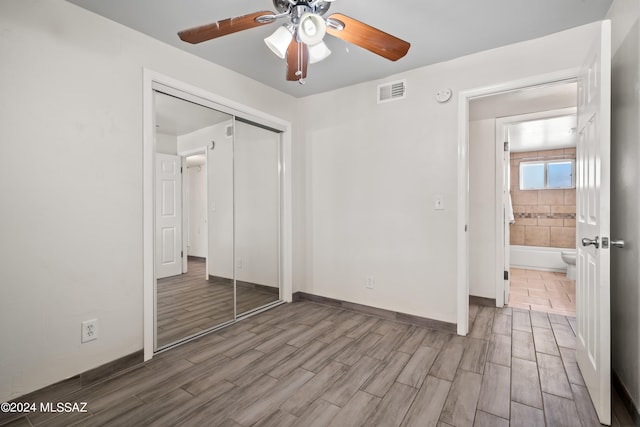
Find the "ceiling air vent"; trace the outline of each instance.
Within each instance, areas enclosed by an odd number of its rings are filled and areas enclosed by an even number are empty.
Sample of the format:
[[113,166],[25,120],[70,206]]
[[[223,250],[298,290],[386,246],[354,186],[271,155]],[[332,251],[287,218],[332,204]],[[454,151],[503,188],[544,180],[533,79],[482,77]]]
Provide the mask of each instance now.
[[404,99],[406,96],[406,80],[402,80],[394,82],[388,83],[378,86],[378,103],[382,103]]

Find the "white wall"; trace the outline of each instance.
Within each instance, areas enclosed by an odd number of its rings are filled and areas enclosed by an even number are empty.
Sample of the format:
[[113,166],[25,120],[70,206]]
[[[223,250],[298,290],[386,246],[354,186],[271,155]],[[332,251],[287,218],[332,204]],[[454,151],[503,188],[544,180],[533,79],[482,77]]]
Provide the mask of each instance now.
[[156,152],[159,153],[174,155],[177,155],[177,137],[173,135],[170,135],[159,132],[156,132]]
[[[145,67],[232,100],[290,121],[294,118],[297,100],[245,77],[181,51],[61,0],[3,0],[0,4],[0,92],[4,101],[0,103],[0,141],[11,142],[0,144],[0,191],[2,198],[0,253],[2,257],[0,312],[0,334],[3,344],[0,353],[0,401],[11,399],[142,349],[143,343],[142,140],[142,74]],[[80,325],[83,320],[99,318],[99,339],[90,343],[80,345]],[[23,161],[28,158],[32,172],[27,179],[15,180],[15,176],[21,175]]]
[[209,275],[229,278],[234,277],[233,251],[235,238],[235,276],[238,280],[270,286],[278,286],[278,232],[278,156],[279,134],[238,121],[235,125],[234,137],[226,137],[226,129],[232,122],[227,121],[178,137],[178,153],[209,146],[211,140],[216,142],[214,151],[206,149],[209,156],[208,195],[214,208],[208,213],[209,235]]
[[[207,197],[211,207],[207,212],[208,234],[208,251],[207,262],[210,275],[226,278],[233,278],[233,152],[233,138],[226,135],[226,127],[233,122],[230,120],[213,125],[178,137],[178,152],[184,152],[205,147],[208,161],[207,190]],[[211,141],[215,141],[215,150],[210,150]]]
[[234,199],[236,280],[274,287],[279,287],[279,177],[278,173],[280,134],[244,122],[236,121],[234,135]]
[[232,125],[232,116],[229,116],[229,119],[222,122],[211,125],[186,134],[181,135],[177,137],[177,147],[178,154],[184,155],[187,153],[202,149],[209,149],[212,142],[215,142],[215,148],[218,149],[218,144],[231,145],[233,140],[231,136],[226,136],[226,127]]
[[469,123],[469,219],[469,295],[496,299],[496,254],[495,250],[498,233],[496,229],[496,165],[496,119],[490,119],[473,121]]
[[189,220],[188,231],[188,248],[187,252],[189,256],[193,256],[207,258],[207,200],[206,195],[207,188],[206,183],[207,173],[206,168],[206,164],[188,167],[188,193],[189,207],[188,216]]
[[[406,100],[383,104],[376,104],[376,87],[384,81],[374,81],[304,98],[299,108],[305,115],[299,119],[300,157],[305,160],[304,190],[297,194],[304,199],[304,251],[297,254],[304,258],[305,272],[298,287],[302,291],[451,322],[456,322],[456,278],[458,267],[456,257],[458,92],[576,67],[581,63],[587,48],[582,41],[589,40],[598,26],[588,25],[538,39],[472,55],[392,76],[387,81],[406,78],[408,91]],[[436,103],[434,93],[447,86],[455,91],[453,99],[445,104]],[[432,204],[435,195],[443,196],[445,211],[435,211]],[[375,276],[375,290],[364,289],[367,276]]]
[[[3,197],[0,283],[4,286],[0,306],[0,335],[7,344],[0,353],[0,401],[10,399],[142,349],[142,71],[145,67],[294,123],[293,157],[294,207],[294,289],[447,321],[455,322],[457,147],[457,97],[445,105],[437,104],[432,95],[444,86],[458,91],[575,67],[587,49],[581,44],[594,29],[589,26],[392,76],[389,80],[408,78],[408,99],[378,106],[374,98],[378,80],[298,100],[60,0],[3,0],[0,4],[0,94],[11,102],[0,103],[0,140],[12,143],[0,145],[0,190]],[[96,342],[80,345],[80,321],[98,317],[101,335]],[[29,180],[12,179],[22,171],[17,159],[29,158],[34,171]],[[442,194],[446,209],[442,212],[433,211],[433,195]],[[364,292],[365,277],[375,276],[375,289]]]
[[636,0],[614,0],[608,15],[612,20],[612,41],[613,47],[612,70],[612,137],[611,162],[612,166],[611,221],[611,237],[625,239],[626,245],[624,249],[611,249],[611,301],[612,367],[633,400],[637,409],[640,402],[640,307],[640,228],[638,220],[640,209],[640,173],[638,169],[640,162],[640,13],[640,3]]

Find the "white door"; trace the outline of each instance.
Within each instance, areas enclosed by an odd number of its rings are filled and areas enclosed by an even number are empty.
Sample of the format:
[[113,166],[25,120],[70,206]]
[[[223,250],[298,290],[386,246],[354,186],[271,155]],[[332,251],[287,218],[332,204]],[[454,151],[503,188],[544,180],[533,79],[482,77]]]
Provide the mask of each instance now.
[[601,423],[611,425],[610,326],[610,250],[609,246],[610,214],[610,21],[604,21],[601,25],[601,33],[592,47],[588,58],[581,70],[578,85],[578,133],[577,168],[577,273],[577,360]]
[[156,208],[155,212],[156,222],[156,279],[182,274],[182,194],[181,159],[179,156],[156,153]]

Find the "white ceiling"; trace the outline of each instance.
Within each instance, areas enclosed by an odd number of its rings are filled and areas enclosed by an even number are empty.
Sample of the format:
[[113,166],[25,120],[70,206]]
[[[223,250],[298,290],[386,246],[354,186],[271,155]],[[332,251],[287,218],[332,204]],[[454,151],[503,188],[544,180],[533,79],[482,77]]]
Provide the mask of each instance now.
[[509,134],[510,148],[512,152],[521,152],[538,151],[572,147],[576,147],[576,114],[564,116],[523,122],[509,125]]
[[196,45],[181,42],[177,36],[178,31],[228,18],[263,10],[274,10],[272,0],[75,0],[67,0],[73,3],[165,42],[297,97],[318,93],[358,83],[382,78],[403,71],[452,59],[469,54],[542,36],[603,19],[612,0],[405,0],[401,1],[365,0],[338,0],[333,3],[328,14],[340,12],[408,41],[412,45],[407,56],[396,62],[391,62],[367,51],[327,35],[325,41],[333,53],[328,59],[309,67],[307,83],[303,85],[285,80],[285,62],[272,54],[262,40],[276,29],[278,24],[267,25],[233,34]]
[[174,136],[184,135],[209,126],[226,121],[231,120],[231,115],[158,92],[155,92],[155,108],[156,132]]
[[477,98],[470,101],[469,114],[470,121],[513,117],[516,121],[518,116],[544,112],[549,112],[544,119],[539,118],[519,121],[509,125],[509,133],[510,151],[517,152],[538,151],[572,147],[576,147],[576,114],[557,115],[551,111],[556,110],[563,110],[577,106],[577,82],[567,82],[512,91],[500,94]]
[[206,159],[204,154],[197,154],[199,155],[194,155],[186,157],[187,168],[188,167],[201,166],[205,164],[206,163]]
[[473,121],[494,118],[498,118],[559,109],[577,106],[577,82],[570,82],[540,87],[529,88],[473,99],[471,100],[469,110],[469,120]]

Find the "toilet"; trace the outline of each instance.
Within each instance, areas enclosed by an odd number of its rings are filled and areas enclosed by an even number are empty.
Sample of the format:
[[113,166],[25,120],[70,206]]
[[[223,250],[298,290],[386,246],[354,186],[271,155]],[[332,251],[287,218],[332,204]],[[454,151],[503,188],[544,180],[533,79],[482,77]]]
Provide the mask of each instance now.
[[576,280],[576,250],[566,250],[561,252],[561,256],[563,261],[567,264],[567,268],[566,277],[572,280]]

